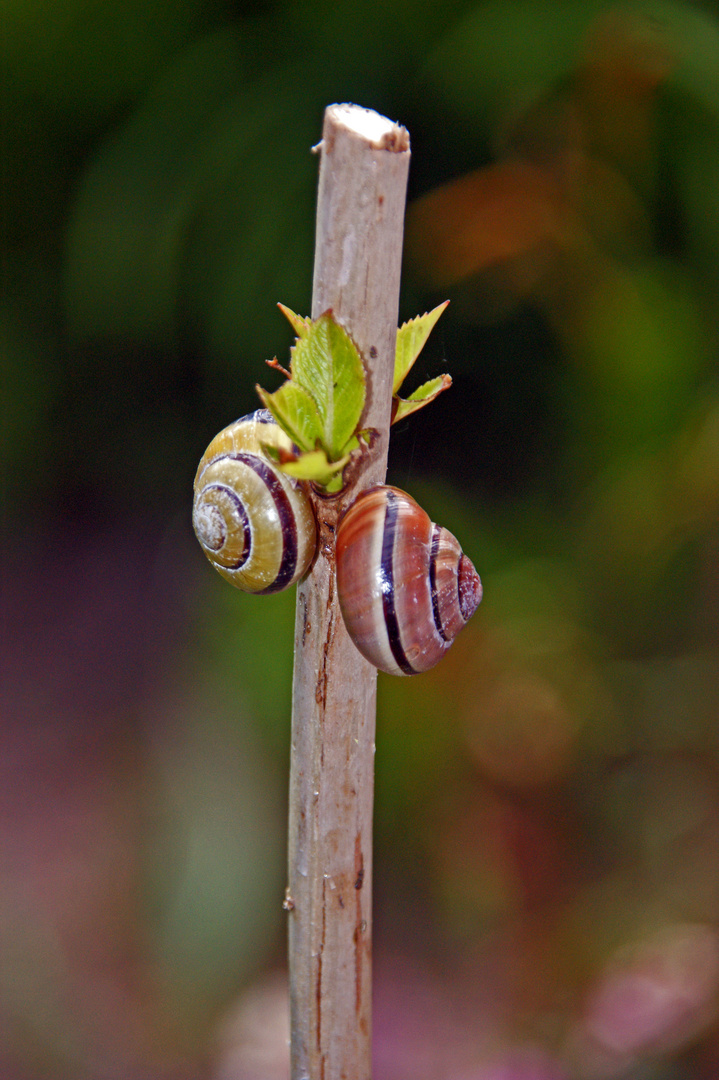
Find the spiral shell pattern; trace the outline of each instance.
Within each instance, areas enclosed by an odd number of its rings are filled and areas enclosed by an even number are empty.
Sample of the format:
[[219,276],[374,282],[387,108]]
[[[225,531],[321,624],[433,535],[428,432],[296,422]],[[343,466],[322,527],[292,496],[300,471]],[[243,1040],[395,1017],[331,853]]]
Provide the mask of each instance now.
[[337,536],[337,590],[346,629],[360,652],[378,669],[396,675],[422,673],[435,665],[441,659],[482,599],[482,583],[471,561],[464,555],[456,538],[447,530],[433,523],[412,497],[392,486],[378,486],[361,493],[340,521]]
[[305,574],[311,563],[316,549],[316,524],[310,501],[302,486],[280,470],[262,451],[263,445],[289,450],[293,445],[266,410],[259,410],[229,425],[213,439],[200,462],[194,482],[193,527],[203,550],[220,574],[238,588],[252,593],[273,593],[288,587]]

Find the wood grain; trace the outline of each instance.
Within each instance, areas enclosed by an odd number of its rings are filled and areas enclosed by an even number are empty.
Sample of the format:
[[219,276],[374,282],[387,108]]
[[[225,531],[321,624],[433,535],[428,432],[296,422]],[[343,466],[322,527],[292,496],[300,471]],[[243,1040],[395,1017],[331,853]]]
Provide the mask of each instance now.
[[336,596],[334,538],[339,515],[361,488],[385,480],[399,292],[405,199],[410,152],[407,130],[372,112],[349,105],[334,105],[326,110],[322,137],[312,309],[313,319],[330,308],[359,348],[367,370],[368,392],[362,425],[379,431],[370,464],[340,497],[314,499],[320,533],[317,557],[308,577],[297,588],[290,791],[288,895],[292,1080],[369,1080],[371,1069],[372,814],[374,781],[376,671],[356,650],[345,630]]

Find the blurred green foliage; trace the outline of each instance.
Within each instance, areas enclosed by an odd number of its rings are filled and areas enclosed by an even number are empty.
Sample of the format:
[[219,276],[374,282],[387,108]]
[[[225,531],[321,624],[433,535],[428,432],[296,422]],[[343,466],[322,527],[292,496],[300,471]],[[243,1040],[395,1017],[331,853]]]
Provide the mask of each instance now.
[[[449,297],[453,301],[418,363],[417,382],[449,369],[456,388],[395,432],[389,476],[457,535],[484,577],[485,602],[437,671],[413,680],[381,679],[377,745],[377,941],[434,954],[451,973],[491,960],[506,1007],[500,1039],[529,1038],[547,1047],[572,1077],[715,1077],[719,1071],[718,654],[719,387],[717,381],[719,234],[719,22],[713,5],[667,0],[631,4],[569,0],[229,4],[220,1],[11,3],[3,7],[2,422],[5,541],[11,552],[48,551],[143,522],[159,540],[155,577],[175,558],[174,593],[182,599],[169,655],[151,653],[151,688],[138,686],[133,756],[110,740],[97,760],[145,816],[118,852],[128,891],[87,887],[90,934],[131,938],[138,989],[103,1000],[121,1035],[92,1024],[96,968],[54,925],[22,874],[0,890],[0,920],[17,946],[0,965],[0,989],[13,988],[6,1023],[18,1076],[148,1075],[144,1064],[201,1057],[214,1012],[256,968],[282,956],[281,888],[294,596],[240,597],[213,575],[189,539],[191,480],[203,449],[217,430],[252,408],[266,358],[286,359],[291,336],[274,303],[309,310],[318,142],[324,105],[343,99],[379,109],[409,127],[413,150],[402,319]],[[26,731],[42,731],[52,709],[39,703]],[[85,1019],[64,1037],[73,992]],[[118,809],[97,844],[123,837]],[[78,651],[76,679],[102,681]],[[62,772],[62,739],[51,772]]]

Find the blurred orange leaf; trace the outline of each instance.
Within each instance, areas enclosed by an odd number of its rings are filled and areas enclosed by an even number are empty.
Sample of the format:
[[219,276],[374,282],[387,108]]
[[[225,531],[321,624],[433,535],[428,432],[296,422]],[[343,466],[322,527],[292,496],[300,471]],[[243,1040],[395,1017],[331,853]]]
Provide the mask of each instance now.
[[413,204],[408,214],[407,247],[409,256],[419,271],[435,287],[446,287],[499,262],[511,259],[544,245],[557,242],[567,231],[571,212],[556,182],[544,169],[522,160],[506,160],[479,170],[439,187]]

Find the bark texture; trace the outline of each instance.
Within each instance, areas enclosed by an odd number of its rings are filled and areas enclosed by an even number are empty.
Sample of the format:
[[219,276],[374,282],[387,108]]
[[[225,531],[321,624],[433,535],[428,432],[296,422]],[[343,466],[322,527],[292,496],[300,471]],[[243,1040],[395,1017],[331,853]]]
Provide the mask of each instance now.
[[358,346],[367,370],[368,392],[362,425],[379,431],[371,462],[347,491],[332,499],[315,498],[320,535],[318,554],[310,574],[298,587],[295,639],[290,795],[288,895],[292,1080],[369,1080],[371,1073],[371,966],[372,825],[377,671],[356,651],[345,629],[336,596],[334,538],[339,516],[361,488],[385,480],[399,294],[405,197],[410,154],[408,131],[375,113],[350,105],[334,105],[325,112],[321,151],[312,309],[313,319],[330,308]]

